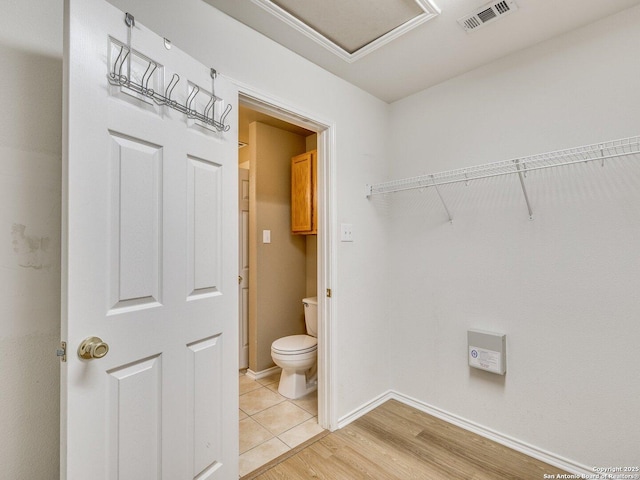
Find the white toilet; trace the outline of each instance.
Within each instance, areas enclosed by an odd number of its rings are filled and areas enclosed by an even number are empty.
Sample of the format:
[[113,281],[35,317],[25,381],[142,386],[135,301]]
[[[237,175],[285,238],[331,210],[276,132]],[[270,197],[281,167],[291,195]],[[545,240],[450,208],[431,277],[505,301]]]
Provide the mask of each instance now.
[[271,349],[271,355],[273,360],[282,370],[278,391],[282,395],[291,399],[299,398],[316,390],[317,386],[317,371],[316,367],[317,355],[317,296],[303,299],[307,335],[294,335],[281,338],[273,342]]

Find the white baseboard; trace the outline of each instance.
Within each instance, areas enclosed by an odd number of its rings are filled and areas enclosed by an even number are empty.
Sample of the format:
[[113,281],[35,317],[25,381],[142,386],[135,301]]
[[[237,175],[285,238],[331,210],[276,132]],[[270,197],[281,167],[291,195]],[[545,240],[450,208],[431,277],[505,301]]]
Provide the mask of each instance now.
[[254,380],[258,380],[276,373],[280,372],[282,368],[275,366],[268,369],[257,372],[252,371],[252,370],[248,368],[245,375],[250,378]]
[[381,405],[392,398],[393,392],[389,391],[376,397],[367,403],[359,407],[346,415],[338,419],[337,429],[341,429],[367,413]]
[[594,473],[592,469],[585,465],[570,460],[521,441],[435,407],[395,391],[390,390],[340,418],[338,422],[338,428],[342,428],[362,416],[389,400],[393,399],[447,422],[529,456],[536,459],[576,475],[583,475],[587,478]]

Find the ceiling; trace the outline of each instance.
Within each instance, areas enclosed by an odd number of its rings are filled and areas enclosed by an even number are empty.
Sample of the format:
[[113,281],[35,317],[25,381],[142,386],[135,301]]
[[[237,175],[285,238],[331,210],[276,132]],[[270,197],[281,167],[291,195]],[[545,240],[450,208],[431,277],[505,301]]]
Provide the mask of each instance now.
[[[458,23],[458,19],[474,12],[486,4],[485,0],[224,0],[202,0],[338,76],[387,102],[395,101],[519,50],[585,25],[638,4],[640,0],[514,0],[518,9],[511,14],[468,33]],[[413,4],[438,7],[425,18],[398,34],[391,34],[385,40],[381,35],[390,25],[379,21],[393,17],[391,24],[411,21]],[[368,48],[366,41],[372,41],[375,48]],[[270,3],[276,8],[264,8]]]

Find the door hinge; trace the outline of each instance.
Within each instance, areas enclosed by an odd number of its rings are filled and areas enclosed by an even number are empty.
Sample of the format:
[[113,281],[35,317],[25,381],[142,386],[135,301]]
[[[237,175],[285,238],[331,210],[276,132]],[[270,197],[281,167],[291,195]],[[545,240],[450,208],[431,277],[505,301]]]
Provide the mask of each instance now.
[[326,297],[331,298],[332,294],[332,292],[330,288],[327,288],[326,291]]
[[56,350],[56,356],[61,358],[61,362],[66,362],[67,360],[66,353],[67,343],[63,341],[60,342],[60,346],[61,347]]

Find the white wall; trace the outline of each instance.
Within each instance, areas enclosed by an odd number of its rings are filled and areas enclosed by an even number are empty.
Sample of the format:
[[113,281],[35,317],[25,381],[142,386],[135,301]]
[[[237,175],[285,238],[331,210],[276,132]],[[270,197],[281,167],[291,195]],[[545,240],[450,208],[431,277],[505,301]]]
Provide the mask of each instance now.
[[[3,430],[0,445],[0,477],[10,479],[58,479],[59,435],[59,361],[55,356],[60,330],[60,221],[62,38],[62,8],[44,1],[3,3],[0,25],[0,101],[3,111],[0,121],[0,424]],[[37,9],[39,17],[35,20],[31,15]]]
[[[392,305],[389,313],[394,390],[580,465],[593,466],[640,465],[640,432],[638,425],[640,309],[637,290],[640,283],[640,172],[637,158],[551,170],[530,174],[526,180],[536,219],[529,221],[517,177],[506,177],[441,188],[455,221],[450,225],[435,191],[404,193],[374,208],[390,207]],[[392,177],[399,178],[485,163],[640,134],[640,64],[636,48],[640,43],[640,6],[506,58],[392,104]],[[507,375],[502,377],[468,368],[466,331],[472,327],[507,333]]]
[[[363,185],[386,179],[482,163],[597,141],[637,134],[640,68],[634,46],[639,44],[640,9],[634,9],[497,62],[389,106],[311,64],[197,0],[111,0],[115,4],[204,63],[299,110],[334,122],[336,134],[335,223],[354,223],[355,243],[338,243],[338,271],[333,285],[338,369],[338,416],[343,416],[392,386],[398,391],[574,461],[590,465],[638,464],[639,431],[635,427],[640,371],[636,357],[640,307],[637,302],[640,177],[626,162],[608,162],[604,169],[589,166],[577,177],[554,171],[527,178],[536,218],[529,222],[514,178],[474,183],[467,189],[444,189],[456,221],[449,226],[433,191],[394,200],[364,199]],[[58,434],[58,363],[51,357],[59,336],[59,277],[61,65],[61,2],[31,0],[4,5],[0,34],[0,100],[8,113],[0,121],[0,296],[0,417],[5,441],[0,452],[0,463],[7,478],[57,478]],[[473,326],[508,333],[508,375],[503,379],[467,369],[465,331]]]
[[[0,98],[6,113],[0,120],[0,334],[0,418],[5,440],[0,449],[0,463],[7,478],[58,478],[59,366],[54,354],[59,339],[60,291],[60,225],[62,26],[62,2],[30,0],[3,5],[0,33]],[[386,178],[384,133],[387,129],[387,105],[225,16],[199,0],[113,0],[115,5],[136,15],[137,20],[172,40],[174,44],[226,75],[281,100],[288,105],[334,123],[336,135],[336,221],[358,222],[359,242],[345,248],[340,244],[334,294],[338,360],[351,368],[337,371],[337,416],[341,416],[382,392],[388,385],[384,358],[361,361],[384,346],[385,331],[371,327],[384,322],[382,297],[372,302],[366,293],[381,290],[385,275],[378,273],[361,277],[357,272],[375,253],[385,249],[384,225],[362,196],[361,184]],[[381,272],[383,265],[376,265],[375,272]]]

